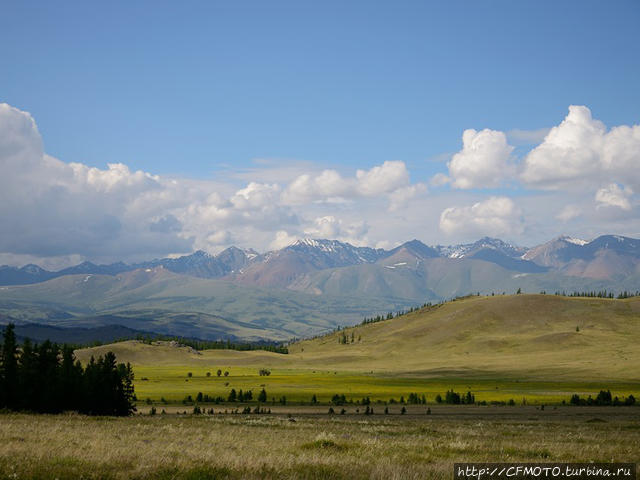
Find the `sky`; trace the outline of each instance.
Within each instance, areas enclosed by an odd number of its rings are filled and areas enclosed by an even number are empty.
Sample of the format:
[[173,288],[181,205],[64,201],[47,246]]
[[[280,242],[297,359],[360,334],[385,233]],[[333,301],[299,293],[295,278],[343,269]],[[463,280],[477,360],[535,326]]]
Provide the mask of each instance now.
[[231,245],[263,251],[282,247],[302,237],[333,238],[359,245],[389,248],[415,237],[431,245],[467,242],[488,235],[529,247],[563,234],[588,239],[607,233],[640,237],[640,1],[463,1],[420,1],[387,2],[223,1],[159,2],[4,2],[1,8],[0,44],[0,264],[21,265],[31,262],[54,269],[87,260],[99,262],[132,261],[205,250],[213,254]]

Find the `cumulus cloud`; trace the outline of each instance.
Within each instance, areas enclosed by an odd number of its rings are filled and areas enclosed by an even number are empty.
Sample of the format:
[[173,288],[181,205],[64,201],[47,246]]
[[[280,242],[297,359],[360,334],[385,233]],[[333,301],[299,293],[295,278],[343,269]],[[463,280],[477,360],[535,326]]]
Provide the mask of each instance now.
[[429,182],[431,186],[435,187],[439,187],[443,186],[447,184],[451,181],[450,177],[443,173],[437,173],[431,178]]
[[328,215],[315,218],[312,225],[306,228],[304,232],[306,236],[314,238],[325,238],[336,239],[356,245],[361,244],[364,237],[368,231],[368,225],[363,221],[359,221],[351,223],[347,223],[339,219],[332,215]]
[[582,215],[582,208],[576,205],[566,205],[554,218],[563,222],[567,222],[576,218]]
[[389,211],[396,211],[401,209],[407,205],[412,199],[420,195],[426,194],[428,190],[425,184],[421,183],[418,183],[404,187],[401,187],[389,194],[389,198],[390,202],[389,207]]
[[[0,211],[4,224],[0,234],[0,258],[41,258],[41,263],[57,264],[74,259],[90,259],[94,261],[135,260],[143,258],[189,252],[196,248],[213,251],[235,244],[262,249],[288,242],[303,233],[362,242],[368,229],[365,219],[342,220],[317,210],[326,205],[351,212],[351,217],[357,217],[365,203],[376,204],[376,208],[367,210],[373,214],[382,214],[378,200],[385,199],[391,209],[399,208],[427,190],[422,184],[410,185],[408,169],[402,161],[389,161],[371,168],[358,170],[351,176],[345,176],[332,169],[319,170],[304,162],[298,162],[291,168],[258,161],[256,169],[245,172],[231,181],[195,180],[163,177],[133,169],[122,163],[110,163],[104,168],[91,167],[81,163],[67,163],[46,154],[35,122],[30,113],[0,103]],[[250,180],[242,185],[233,184],[240,178],[253,173],[263,181]],[[300,174],[307,167],[309,172]]]
[[287,186],[282,195],[283,204],[296,205],[312,202],[321,202],[334,203],[339,200],[382,196],[391,194],[409,185],[409,173],[403,161],[386,161],[381,165],[375,166],[368,170],[357,169],[355,177],[345,178],[335,170],[324,170],[319,175],[306,174],[300,175]]
[[507,142],[506,136],[503,132],[487,129],[479,131],[468,129],[463,132],[463,148],[453,156],[448,165],[452,186],[459,189],[480,188],[491,188],[500,186],[505,179],[511,177],[515,172],[515,168],[511,160],[513,149]]
[[380,166],[376,166],[367,171],[359,169],[356,173],[358,191],[365,196],[369,196],[378,195],[382,193],[389,193],[394,191],[409,184],[409,174],[404,162],[399,161],[386,161]]
[[132,172],[123,164],[113,164],[102,170],[75,163],[67,164],[44,153],[39,132],[31,115],[3,103],[0,108],[0,216],[4,220],[0,238],[0,252],[7,253],[73,258],[77,255],[93,258],[112,255],[128,256],[144,252],[150,254],[171,251],[190,251],[190,240],[169,229],[158,228],[157,219],[168,212],[158,204],[156,209],[145,208],[144,214],[136,210],[135,198],[153,193],[164,188],[157,177],[141,172]]
[[299,176],[291,182],[283,193],[282,199],[285,204],[289,204],[296,205],[318,200],[328,200],[332,198],[347,197],[352,196],[356,185],[355,181],[351,179],[345,179],[336,170],[324,170],[318,175],[304,174]]
[[615,127],[608,131],[602,122],[593,118],[590,110],[584,106],[570,106],[568,114],[561,124],[551,129],[543,142],[531,151],[525,159],[521,177],[522,181],[531,186],[544,189],[566,189],[577,190],[590,186],[600,186],[603,182],[628,182],[637,188],[640,184],[640,169],[637,168],[640,163],[640,125]]
[[269,248],[273,250],[281,249],[294,243],[300,238],[294,235],[290,235],[287,231],[283,230],[278,230],[275,235],[275,237],[269,245]]
[[452,207],[447,208],[441,213],[439,227],[445,234],[488,235],[508,235],[521,233],[523,226],[520,210],[511,198],[505,197],[498,197],[494,196],[470,206]]
[[[220,179],[204,180],[165,177],[134,169],[118,161],[100,169],[80,163],[68,163],[46,154],[37,125],[29,113],[0,103],[0,217],[4,222],[0,234],[0,262],[16,264],[25,261],[59,266],[87,259],[94,261],[133,261],[203,249],[213,253],[232,244],[263,250],[285,246],[304,236],[333,238],[361,245],[392,245],[414,237],[433,242],[441,241],[437,229],[459,240],[470,240],[477,234],[520,236],[524,230],[522,208],[538,230],[539,225],[554,233],[552,222],[581,219],[573,225],[613,225],[618,233],[626,233],[618,227],[634,215],[634,196],[640,186],[640,126],[617,126],[608,131],[601,122],[592,119],[587,107],[571,107],[566,120],[549,131],[540,145],[524,158],[517,174],[512,148],[504,133],[491,130],[465,130],[462,149],[450,159],[448,175],[438,173],[428,182],[433,186],[451,185],[453,189],[440,189],[429,195],[425,183],[411,183],[408,169],[402,161],[388,161],[350,174],[299,161],[288,168],[286,163],[257,162],[256,168]],[[519,206],[507,197],[481,197],[464,189],[495,187],[518,178],[522,187],[555,191],[519,197]]]
[[615,207],[627,211],[631,210],[631,204],[629,200],[633,193],[632,189],[613,183],[596,191],[595,199],[599,207]]
[[250,182],[246,187],[237,191],[230,201],[233,206],[240,210],[259,210],[274,204],[276,201],[280,191],[280,187],[276,184],[262,184],[254,182]]

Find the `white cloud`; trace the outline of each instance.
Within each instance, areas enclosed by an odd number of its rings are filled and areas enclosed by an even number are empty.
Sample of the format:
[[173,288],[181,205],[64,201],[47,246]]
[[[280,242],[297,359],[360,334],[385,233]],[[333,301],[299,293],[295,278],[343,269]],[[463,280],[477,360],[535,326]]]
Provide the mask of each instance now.
[[437,173],[431,178],[429,182],[431,186],[436,187],[444,186],[445,185],[451,182],[451,178],[445,174],[443,173]]
[[281,188],[276,184],[262,184],[254,182],[250,182],[245,188],[238,190],[230,200],[231,204],[236,208],[240,210],[250,210],[263,209],[272,205],[276,202]]
[[[197,248],[215,252],[232,244],[263,250],[287,245],[304,236],[329,237],[360,245],[394,245],[413,237],[432,243],[440,242],[442,231],[456,240],[470,240],[477,235],[508,235],[514,240],[522,237],[527,244],[535,234],[543,241],[557,234],[556,222],[574,220],[572,228],[592,235],[609,231],[623,234],[634,231],[634,192],[640,188],[640,126],[619,126],[608,131],[592,118],[585,107],[572,107],[568,119],[549,133],[543,143],[524,160],[523,171],[524,186],[557,190],[518,197],[518,206],[506,197],[488,197],[463,189],[496,186],[516,177],[512,149],[503,133],[490,130],[464,132],[463,149],[450,159],[450,177],[441,172],[429,181],[435,187],[451,182],[457,189],[438,189],[428,196],[425,183],[411,183],[405,163],[391,160],[350,174],[300,161],[288,167],[286,162],[256,161],[256,168],[215,180],[170,178],[136,170],[122,163],[112,163],[103,168],[65,162],[45,154],[36,124],[30,114],[0,103],[0,217],[4,222],[0,234],[0,261],[15,264],[21,260],[60,266],[86,259],[101,262],[121,260],[130,261],[192,251]],[[527,227],[525,231],[520,206],[526,213]],[[561,164],[560,173],[553,171],[553,162]],[[553,156],[552,162],[542,157],[544,151]],[[566,181],[570,190],[557,189]],[[580,181],[590,188],[575,188]]]
[[345,179],[336,170],[324,170],[318,175],[304,174],[299,176],[290,183],[283,193],[282,199],[285,204],[295,205],[320,200],[328,201],[333,198],[353,196],[356,183],[353,179]]
[[392,192],[409,184],[409,174],[403,161],[386,161],[380,166],[376,166],[367,171],[363,170],[357,170],[356,177],[358,181],[357,189],[363,196],[373,196]]
[[632,189],[613,183],[605,187],[600,189],[596,192],[595,199],[598,204],[598,207],[616,207],[627,211],[631,210],[631,204],[629,200],[633,193]]
[[44,153],[40,136],[33,118],[26,113],[2,103],[0,110],[0,214],[4,225],[0,233],[0,253],[58,258],[99,257],[117,256],[126,257],[141,254],[150,255],[173,251],[190,251],[191,241],[181,236],[174,230],[158,229],[155,222],[180,202],[175,198],[153,204],[145,204],[144,209],[136,200],[143,197],[151,198],[165,188],[158,178],[143,172],[132,172],[124,165],[114,164],[103,170],[78,164],[67,164]]
[[368,225],[363,221],[359,221],[348,224],[332,215],[328,215],[315,218],[312,225],[306,228],[304,232],[306,236],[314,238],[321,238],[336,239],[356,245],[362,244],[362,241],[368,231]]
[[440,228],[445,234],[490,235],[518,234],[522,231],[523,225],[520,210],[509,197],[491,197],[483,201],[478,202],[470,206],[454,207],[446,208],[440,215]]
[[389,206],[389,211],[396,211],[403,208],[416,196],[425,194],[428,191],[427,186],[422,183],[417,183],[405,187],[401,187],[389,194],[390,205]]
[[582,208],[576,205],[566,205],[555,217],[556,219],[566,223],[567,222],[576,218],[582,215]]
[[448,165],[452,186],[459,189],[480,188],[491,188],[500,186],[505,179],[510,177],[515,173],[515,168],[511,160],[511,155],[514,148],[507,143],[506,135],[502,132],[488,129],[477,131],[469,128],[463,132],[463,149],[454,155]]
[[296,235],[291,235],[286,231],[280,230],[276,232],[275,237],[271,243],[269,244],[269,248],[273,250],[281,249],[294,243],[299,239]]
[[581,179],[593,177],[600,169],[599,154],[602,150],[604,136],[606,129],[603,123],[592,118],[590,110],[583,106],[570,106],[568,115],[559,126],[553,127],[542,143],[530,152],[525,161],[522,178],[525,182],[544,188],[562,188]]
[[570,106],[568,114],[561,124],[552,128],[542,143],[531,151],[525,159],[521,176],[522,181],[531,186],[544,189],[563,189],[578,190],[588,187],[596,187],[613,182],[630,183],[635,187],[640,186],[640,125],[614,127],[608,133],[604,124],[592,118],[590,110],[584,106]]
[[[381,165],[375,166],[368,170],[357,169],[355,178],[345,178],[335,170],[324,170],[319,175],[306,174],[300,175],[287,186],[283,192],[281,198],[282,202],[287,205],[299,205],[312,202],[341,203],[348,199],[381,197],[391,195],[410,185],[409,173],[403,161],[386,161]],[[397,193],[396,198],[401,197],[403,193]],[[424,187],[418,187],[415,193]]]

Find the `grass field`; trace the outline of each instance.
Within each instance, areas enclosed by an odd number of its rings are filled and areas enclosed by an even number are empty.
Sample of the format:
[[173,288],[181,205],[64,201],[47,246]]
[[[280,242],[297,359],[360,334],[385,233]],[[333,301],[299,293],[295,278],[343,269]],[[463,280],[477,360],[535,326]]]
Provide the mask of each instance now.
[[[133,363],[139,414],[129,418],[93,418],[75,415],[0,414],[0,478],[23,479],[305,479],[451,479],[453,462],[632,462],[640,460],[640,407],[581,407],[560,405],[574,393],[595,396],[602,389],[610,389],[614,396],[640,395],[640,300],[577,299],[538,295],[518,295],[501,297],[471,297],[374,324],[360,326],[291,345],[289,355],[260,351],[209,350],[200,352],[170,343],[148,344],[131,341],[76,351],[81,362],[113,350],[120,361]],[[267,391],[269,414],[235,414],[247,404],[202,404],[203,409],[214,409],[214,415],[192,415],[194,406],[181,403],[185,396],[201,393],[226,398],[231,389],[253,392],[254,400],[262,387]],[[451,388],[458,392],[473,391],[477,402],[515,400],[515,406],[434,404],[436,394],[444,395]],[[411,394],[426,395],[427,405],[403,405],[389,402]],[[335,393],[355,402],[335,407],[336,415],[328,415],[329,403]],[[356,403],[366,396],[371,398],[374,415],[365,415],[363,405]],[[259,369],[269,369],[269,376],[259,376]],[[321,405],[309,405],[314,394]],[[149,416],[152,406],[159,414]],[[217,376],[218,369],[229,374]],[[284,395],[288,404],[278,402]]]
[[631,462],[640,459],[640,408],[562,407],[540,410],[533,407],[478,407],[472,406],[436,407],[431,415],[295,415],[292,422],[286,415],[216,415],[212,416],[174,415],[138,416],[131,418],[95,418],[72,415],[48,416],[44,415],[0,414],[0,478],[41,479],[228,479],[450,479],[455,461],[560,462]]
[[[493,297],[471,297],[409,314],[392,320],[351,328],[322,337],[293,344],[288,355],[259,351],[212,350],[197,352],[187,347],[126,342],[78,351],[81,360],[113,350],[120,361],[132,362],[136,376],[135,388],[139,399],[143,400],[179,402],[187,395],[203,394],[226,397],[231,389],[252,390],[254,396],[265,387],[269,400],[285,396],[292,402],[309,402],[314,394],[322,402],[328,402],[333,394],[343,394],[355,401],[366,395],[374,401],[390,401],[413,392],[426,396],[429,403],[451,388],[462,393],[472,391],[478,401],[506,401],[559,404],[575,393],[594,396],[602,389],[609,389],[617,396],[640,395],[640,299],[617,300],[573,298],[539,295],[514,295]],[[272,375],[259,377],[258,370],[268,368]],[[228,377],[216,377],[217,369],[230,372]],[[339,343],[344,334],[350,343]]]
[[[506,401],[512,399],[519,405],[523,399],[529,404],[559,404],[564,400],[568,402],[574,392],[582,396],[595,395],[602,389],[611,389],[613,394],[621,397],[631,394],[640,398],[640,385],[634,382],[594,381],[538,381],[497,378],[463,378],[442,376],[437,378],[406,377],[321,370],[300,370],[274,369],[269,377],[259,376],[257,367],[226,367],[230,373],[229,377],[216,377],[214,369],[211,377],[207,377],[205,369],[181,366],[137,366],[135,370],[137,377],[135,386],[138,399],[143,402],[148,398],[157,403],[163,398],[170,403],[181,402],[188,394],[195,398],[198,392],[214,397],[221,396],[226,399],[231,389],[247,391],[251,390],[255,398],[262,388],[266,390],[270,404],[285,396],[290,403],[309,403],[314,394],[320,403],[329,403],[333,394],[343,394],[349,399],[356,401],[366,396],[373,402],[387,402],[393,399],[397,401],[413,392],[426,396],[428,403],[433,404],[438,393],[444,397],[446,391],[452,388],[459,393],[473,392],[477,402]],[[193,377],[188,377],[190,371]]]

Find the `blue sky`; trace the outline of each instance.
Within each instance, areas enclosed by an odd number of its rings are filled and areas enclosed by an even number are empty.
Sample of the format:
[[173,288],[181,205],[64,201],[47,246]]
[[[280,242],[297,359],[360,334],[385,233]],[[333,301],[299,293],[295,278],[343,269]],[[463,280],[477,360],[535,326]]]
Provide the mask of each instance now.
[[[210,182],[207,192],[229,197],[252,182],[280,185],[282,193],[297,175],[335,169],[344,177],[354,177],[357,168],[367,172],[387,161],[402,161],[410,177],[408,185],[423,184],[436,222],[447,204],[470,205],[499,195],[513,198],[547,194],[551,187],[530,176],[527,183],[515,176],[498,184],[472,183],[461,189],[446,164],[461,148],[464,129],[505,131],[515,165],[523,163],[527,152],[543,141],[545,129],[525,143],[512,130],[537,131],[561,124],[571,105],[585,106],[607,127],[637,124],[640,107],[640,3],[636,1],[344,2],[245,2],[4,2],[2,4],[0,100],[34,118],[46,153],[67,164],[76,163],[105,170],[111,162],[167,178]],[[520,214],[532,220],[520,229],[495,232],[519,241],[536,229],[540,238],[554,232],[592,233],[617,226],[591,221],[568,227],[548,224],[541,229],[535,215],[519,204]],[[305,211],[288,206],[298,222],[278,229],[283,239],[302,235],[315,220],[331,215],[338,222],[345,208],[329,201],[322,210],[315,199]],[[453,242],[491,231],[448,231],[424,226],[411,235],[433,241],[446,233]],[[397,212],[392,220],[362,218],[370,233],[363,243],[398,242],[374,224],[400,222]],[[241,234],[237,225],[220,236],[221,243],[194,240],[188,245],[220,249],[226,241],[246,244],[255,234]],[[615,175],[604,185],[594,185],[590,196],[615,184],[623,195],[623,210],[635,212],[633,185],[623,185]],[[0,244],[6,255],[44,255],[41,251],[17,252]],[[270,232],[254,246],[267,249],[276,232]],[[450,183],[432,184],[437,173],[449,175]],[[88,249],[59,254],[92,257]],[[343,219],[343,225],[357,223],[354,211]],[[174,212],[170,214],[184,226],[189,222]],[[639,232],[636,219],[626,233]],[[579,203],[577,198],[563,198],[567,205]],[[372,212],[380,209],[370,194]],[[571,189],[554,183],[556,192]]]
[[640,111],[640,62],[638,58],[640,5],[637,1],[489,2],[238,2],[111,2],[99,6],[91,2],[7,2],[3,7],[0,54],[4,61],[0,92],[5,102],[32,113],[37,120],[48,153],[63,159],[100,167],[118,160],[145,171],[205,176],[225,164],[245,165],[255,158],[301,159],[336,166],[366,167],[388,160],[404,160],[418,177],[432,172],[425,159],[458,149],[463,128],[534,129],[550,126],[565,115],[568,104],[587,105],[607,125],[634,123]]

